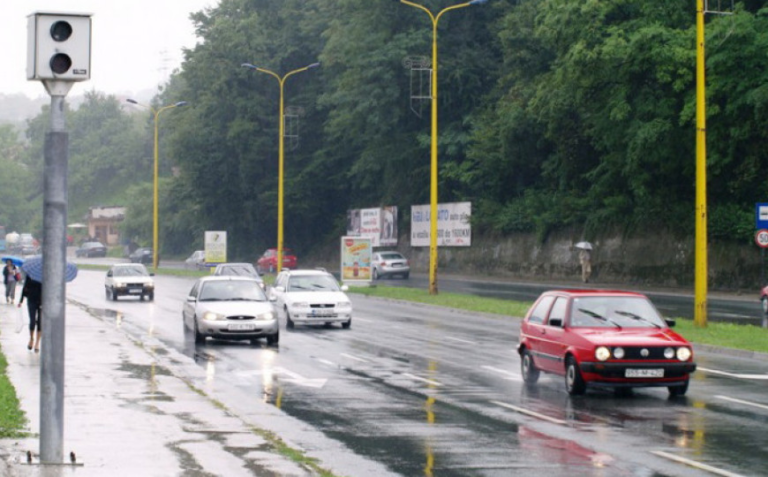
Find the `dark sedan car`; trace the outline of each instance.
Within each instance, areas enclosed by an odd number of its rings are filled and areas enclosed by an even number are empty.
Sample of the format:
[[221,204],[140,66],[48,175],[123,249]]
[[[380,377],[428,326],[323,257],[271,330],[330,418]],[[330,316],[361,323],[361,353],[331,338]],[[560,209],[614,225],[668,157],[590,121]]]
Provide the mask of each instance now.
[[76,257],[106,257],[107,250],[105,245],[99,242],[84,242],[82,246],[75,251]]
[[[153,249],[148,247],[142,247],[144,248],[139,248],[129,255],[129,260],[133,263],[152,264],[153,258]],[[160,261],[158,256],[158,265]]]

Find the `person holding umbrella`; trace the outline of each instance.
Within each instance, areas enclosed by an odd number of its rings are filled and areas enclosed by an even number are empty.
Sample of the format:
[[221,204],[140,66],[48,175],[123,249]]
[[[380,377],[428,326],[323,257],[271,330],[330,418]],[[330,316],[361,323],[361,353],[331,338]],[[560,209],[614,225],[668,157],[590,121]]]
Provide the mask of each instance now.
[[17,307],[21,307],[25,297],[27,300],[27,307],[30,321],[29,325],[30,335],[28,346],[29,351],[33,349],[33,343],[35,353],[39,352],[41,336],[41,313],[42,291],[42,284],[27,275],[22,289],[21,298]]
[[12,259],[8,258],[5,266],[3,269],[4,283],[6,290],[6,299],[7,303],[13,304],[15,300],[15,296],[16,284],[21,278],[18,270]]
[[582,281],[587,284],[591,275],[592,270],[591,263],[591,253],[592,247],[591,243],[582,241],[576,244],[575,246],[579,251],[579,261],[581,266],[582,274]]

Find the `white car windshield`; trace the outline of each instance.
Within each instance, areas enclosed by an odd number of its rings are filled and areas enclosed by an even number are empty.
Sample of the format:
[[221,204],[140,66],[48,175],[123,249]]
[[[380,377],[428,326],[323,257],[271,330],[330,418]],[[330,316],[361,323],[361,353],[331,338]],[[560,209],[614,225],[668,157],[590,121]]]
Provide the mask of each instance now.
[[333,277],[325,275],[313,275],[309,276],[301,276],[291,277],[288,283],[287,292],[305,291],[339,291],[340,289],[337,282]]
[[226,280],[228,281],[211,281],[204,284],[200,292],[199,301],[266,301],[267,299],[258,283],[254,281]]
[[149,275],[145,267],[141,266],[126,266],[122,267],[118,267],[113,270],[113,276],[147,276]]
[[649,300],[641,297],[582,297],[573,299],[569,324],[573,327],[610,327],[618,329],[627,328],[666,328],[667,324],[658,313]]

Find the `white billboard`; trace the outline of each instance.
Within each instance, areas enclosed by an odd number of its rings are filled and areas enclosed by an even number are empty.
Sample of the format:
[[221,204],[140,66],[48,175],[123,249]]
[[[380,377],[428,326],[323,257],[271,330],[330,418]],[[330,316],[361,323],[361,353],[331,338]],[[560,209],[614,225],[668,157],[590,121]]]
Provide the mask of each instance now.
[[207,264],[227,263],[227,231],[206,231],[204,236],[205,262]]
[[[437,246],[471,246],[471,202],[454,203],[438,204],[437,225],[438,231]],[[430,247],[430,205],[413,205],[411,209],[411,247]]]
[[397,206],[390,206],[386,207],[348,210],[347,219],[347,236],[367,237],[370,238],[372,247],[388,247],[397,245]]

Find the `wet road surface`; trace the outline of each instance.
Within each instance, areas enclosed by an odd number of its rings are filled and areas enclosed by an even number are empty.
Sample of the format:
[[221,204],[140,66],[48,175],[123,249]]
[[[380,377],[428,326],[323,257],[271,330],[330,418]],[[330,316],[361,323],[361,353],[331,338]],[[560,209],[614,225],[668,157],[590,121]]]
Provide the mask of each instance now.
[[[768,421],[768,363],[698,352],[698,367],[686,398],[669,400],[665,389],[641,389],[626,397],[599,390],[570,399],[560,378],[544,376],[536,387],[529,389],[522,384],[516,351],[518,320],[509,318],[468,314],[440,308],[352,296],[355,312],[351,329],[312,327],[282,328],[280,347],[215,341],[196,346],[185,339],[181,324],[181,304],[194,280],[159,276],[155,303],[132,300],[106,301],[103,291],[103,272],[82,271],[77,280],[68,285],[68,298],[100,311],[130,335],[154,335],[169,350],[193,356],[208,378],[199,387],[212,392],[229,408],[241,414],[248,413],[254,400],[267,402],[296,419],[299,425],[282,431],[300,440],[301,426],[311,426],[368,459],[384,464],[391,474],[409,476],[609,475],[614,476],[765,475],[765,450],[768,444],[764,429]],[[328,452],[313,444],[319,456]],[[302,446],[314,447],[312,442],[302,441]]]

